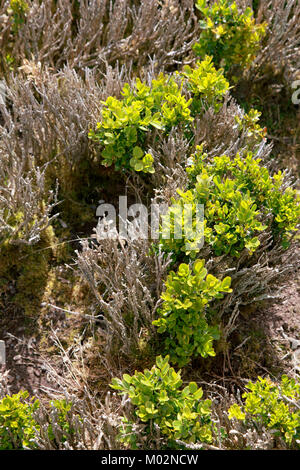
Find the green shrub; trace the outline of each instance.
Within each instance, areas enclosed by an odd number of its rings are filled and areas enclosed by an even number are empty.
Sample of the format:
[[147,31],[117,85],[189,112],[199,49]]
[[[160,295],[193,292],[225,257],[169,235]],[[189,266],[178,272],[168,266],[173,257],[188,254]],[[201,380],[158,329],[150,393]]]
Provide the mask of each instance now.
[[13,396],[5,396],[0,402],[0,450],[24,449],[25,448],[34,448],[35,446],[33,442],[38,426],[33,418],[33,413],[39,406],[39,401],[34,399],[28,400],[29,395],[27,391],[21,391]]
[[191,108],[192,116],[195,116],[202,112],[210,106],[214,107],[215,111],[218,111],[222,105],[223,98],[229,90],[229,83],[224,76],[224,72],[223,69],[216,70],[212,61],[212,57],[205,56],[204,60],[196,62],[196,67],[185,66],[180,75],[186,78],[187,85],[187,89],[192,93],[193,99]]
[[16,33],[21,25],[25,22],[26,15],[29,9],[29,7],[28,3],[24,0],[10,0],[9,8],[7,9],[8,13],[12,15],[12,31]]
[[[265,220],[268,215],[271,216],[271,226],[273,234],[275,240],[280,240],[285,248],[289,245],[289,241],[293,232],[297,231],[300,218],[300,198],[296,191],[290,188],[284,189],[284,179],[285,173],[280,171],[272,176],[269,173],[268,169],[260,164],[261,159],[256,159],[250,151],[244,156],[237,154],[235,158],[231,159],[224,155],[220,157],[216,157],[211,164],[205,161],[205,156],[200,157],[202,168],[208,169],[209,174],[217,175],[220,179],[228,176],[234,179],[242,192],[248,192],[255,203],[261,214],[261,218]],[[192,167],[189,175],[193,174]]]
[[[72,408],[72,403],[67,401],[66,399],[61,399],[59,400],[55,400],[50,403],[51,409],[57,411],[57,418],[55,421],[55,425],[58,425],[62,431],[63,434],[61,438],[62,443],[66,441],[70,435],[74,433],[74,430],[70,424],[69,419],[68,421],[68,416]],[[52,424],[49,424],[48,429],[48,436],[51,441],[55,441],[55,437]]]
[[238,65],[242,67],[248,66],[253,60],[260,47],[260,43],[265,34],[266,28],[266,23],[256,25],[252,9],[248,7],[243,13],[239,12],[236,2],[228,0],[220,0],[209,7],[206,0],[196,0],[196,6],[203,16],[203,20],[200,21],[200,25],[203,30],[201,34],[198,42],[194,44],[193,49],[196,55],[203,57],[207,54],[212,56],[214,61],[217,66],[224,65],[226,71],[230,69],[233,65]]
[[232,291],[230,288],[231,281],[230,277],[226,277],[222,282],[207,272],[204,266],[205,260],[196,260],[193,266],[193,272],[187,264],[181,264],[177,272],[171,271],[169,274],[165,285],[166,289],[161,297],[164,301],[162,306],[159,310],[159,319],[154,321],[153,324],[158,327],[158,332],[166,334],[164,345],[166,350],[170,355],[172,362],[176,363],[180,366],[186,365],[192,358],[199,355],[203,357],[214,356],[215,352],[212,345],[213,340],[219,339],[219,329],[217,325],[210,326],[206,317],[206,307],[208,303],[215,299],[223,298],[223,293],[228,293]]
[[[6,395],[0,402],[0,450],[19,449],[29,448],[33,449],[37,447],[33,440],[40,434],[40,426],[33,416],[34,412],[39,408],[40,404],[38,400],[28,399],[29,395],[28,391],[22,391],[12,396]],[[48,440],[59,445],[69,440],[75,432],[72,422],[69,418],[71,416],[72,404],[65,399],[55,400],[50,402],[50,419],[46,428]],[[59,437],[59,442],[57,442],[57,436],[52,427],[55,426]]]
[[[197,207],[202,204],[205,208],[205,218],[203,223],[204,241],[211,246],[216,256],[227,254],[238,256],[243,249],[247,248],[250,254],[256,250],[260,243],[257,236],[258,232],[266,228],[261,222],[255,201],[250,195],[250,191],[242,191],[236,181],[226,177],[222,178],[207,169],[202,168],[201,173],[196,176],[196,183],[192,188],[186,191],[177,190],[180,197],[179,199],[172,198],[172,204],[164,218],[160,238],[160,245],[163,251],[174,253],[175,258],[181,258],[183,253],[194,259],[200,250],[200,238],[202,234],[196,227],[197,221],[196,215]],[[189,204],[191,208],[192,218],[192,231],[183,228],[182,238],[176,239],[176,225],[180,219],[180,214],[185,211]],[[170,237],[166,238],[169,230]],[[167,225],[170,217],[170,226]]]
[[255,109],[251,108],[249,112],[244,114],[242,117],[236,116],[235,117],[238,127],[240,131],[245,133],[248,141],[252,148],[256,144],[260,144],[266,135],[266,128],[262,128],[258,123],[259,119],[260,119],[261,113]]
[[300,411],[299,407],[300,397],[300,385],[285,375],[281,377],[281,383],[277,385],[269,380],[258,377],[258,381],[254,383],[250,381],[247,386],[250,391],[243,394],[245,401],[244,405],[240,406],[236,403],[228,409],[230,419],[236,419],[244,421],[247,426],[254,425],[255,427],[258,425],[274,431],[276,436],[280,436],[290,445],[297,443],[299,447],[300,431]]
[[[131,89],[128,83],[124,85],[121,100],[110,96],[103,104],[101,120],[97,125],[96,130],[90,130],[89,137],[94,141],[100,144],[102,148],[102,162],[106,167],[114,164],[116,169],[129,168],[146,173],[154,173],[152,154],[145,152],[147,132],[155,128],[160,129],[163,133],[168,134],[173,126],[182,125],[187,136],[192,137],[190,126],[196,113],[203,112],[207,107],[212,106],[217,110],[220,105],[220,101],[230,87],[223,75],[223,71],[218,71],[214,68],[210,58],[206,57],[203,62],[198,62],[195,69],[186,66],[183,73],[177,73],[169,77],[161,73],[156,80],[152,80],[151,87],[137,79]],[[191,94],[192,98],[187,97],[184,91],[186,87]]]
[[[175,253],[175,257],[180,258],[183,252],[191,257],[195,257],[198,251],[199,233],[196,229],[196,215],[197,205],[203,204],[205,208],[204,233],[205,242],[209,244],[216,255],[229,254],[233,256],[239,256],[241,251],[246,248],[250,255],[259,247],[260,243],[257,235],[268,227],[262,224],[262,220],[268,220],[275,241],[279,240],[284,248],[288,247],[291,236],[297,230],[300,214],[300,199],[296,191],[290,188],[283,189],[284,174],[280,171],[271,178],[267,168],[260,165],[260,159],[255,159],[251,151],[244,156],[239,154],[233,159],[225,155],[210,160],[206,154],[202,152],[202,147],[198,147],[196,152],[191,156],[187,170],[190,180],[190,189],[184,192],[178,189],[179,199],[172,198],[172,203],[167,213],[163,218],[162,229],[160,235],[160,245],[163,251]],[[192,235],[183,228],[182,239],[176,239],[176,223],[181,223],[180,215],[188,203],[192,207]]]
[[137,437],[134,432],[134,424],[138,419],[147,424],[145,432],[151,434],[152,425],[159,426],[160,434],[168,440],[168,445],[172,446],[174,440],[182,440],[187,443],[194,443],[199,442],[210,443],[212,439],[211,400],[201,400],[203,393],[202,389],[197,387],[196,383],[192,382],[182,389],[181,371],[177,372],[169,365],[169,355],[164,358],[159,356],[151,370],[147,369],[143,372],[136,372],[132,377],[125,373],[122,380],[114,378],[111,387],[120,393],[129,397],[134,409],[134,421],[124,418],[120,436],[121,441],[135,449],[137,445]]
[[122,93],[123,99],[119,100],[113,97],[109,97],[104,104],[102,112],[102,121],[98,123],[96,131],[90,130],[89,137],[98,142],[105,147],[102,152],[103,164],[107,166],[115,164],[116,169],[129,168],[147,173],[153,173],[153,157],[143,151],[146,135],[149,130],[155,128],[167,130],[182,121],[191,122],[189,103],[182,94],[181,87],[174,79],[160,74],[157,80],[153,80],[151,88],[137,79],[132,89],[128,83],[124,85]]

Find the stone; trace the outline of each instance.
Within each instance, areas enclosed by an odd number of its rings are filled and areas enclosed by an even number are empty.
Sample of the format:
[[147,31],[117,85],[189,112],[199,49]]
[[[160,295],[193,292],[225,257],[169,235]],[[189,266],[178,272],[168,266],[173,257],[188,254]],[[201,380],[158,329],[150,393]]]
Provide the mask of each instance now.
[[6,363],[6,359],[5,342],[1,340],[0,341],[0,365],[5,365]]

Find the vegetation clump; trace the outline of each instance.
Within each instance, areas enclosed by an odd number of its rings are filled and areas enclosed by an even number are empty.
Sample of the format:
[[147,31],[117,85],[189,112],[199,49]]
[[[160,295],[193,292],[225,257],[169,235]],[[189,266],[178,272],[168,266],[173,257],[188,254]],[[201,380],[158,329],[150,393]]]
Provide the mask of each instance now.
[[[65,399],[59,399],[53,400],[45,406],[50,409],[47,414],[41,407],[40,401],[34,398],[30,398],[28,391],[21,391],[16,394],[10,395],[5,395],[0,401],[0,450],[12,450],[35,449],[38,447],[38,441],[46,431],[47,438],[52,444],[54,448],[62,445],[74,435],[75,431],[74,426],[75,418],[81,420],[72,409],[72,403]],[[43,415],[41,421],[39,418],[39,413]]]
[[24,24],[25,18],[29,10],[29,6],[27,2],[24,0],[10,0],[9,6],[7,12],[12,15],[12,30],[15,34],[16,33],[21,25]]
[[244,405],[239,405],[236,403],[229,408],[228,413],[230,419],[236,419],[241,421],[248,427],[257,426],[264,427],[273,432],[274,436],[281,437],[290,446],[295,447],[299,447],[300,431],[300,412],[299,408],[300,390],[300,384],[296,382],[294,378],[290,378],[286,375],[282,375],[279,386],[267,378],[258,377],[256,382],[250,381],[246,387],[249,391],[243,393]]
[[135,431],[135,423],[139,420],[146,424],[143,434],[150,434],[155,435],[156,426],[169,447],[174,447],[177,439],[188,443],[212,443],[212,435],[213,425],[211,417],[211,400],[202,400],[203,392],[194,381],[182,388],[183,383],[180,371],[176,372],[169,364],[169,356],[164,357],[160,356],[156,358],[156,363],[150,370],[146,369],[142,372],[137,372],[133,375],[124,374],[122,379],[114,378],[111,385],[113,389],[118,390],[120,394],[128,396],[134,408],[132,419],[124,417],[119,440],[132,448],[137,448],[139,438]]
[[[195,256],[200,249],[198,248],[201,235],[197,227],[197,206],[201,205],[205,207],[204,213],[203,232],[205,241],[212,249],[216,256],[226,254],[238,257],[245,248],[251,256],[260,245],[259,233],[265,231],[270,228],[274,241],[280,240],[284,248],[288,247],[293,233],[297,231],[300,218],[300,200],[296,190],[290,188],[284,189],[284,172],[280,171],[271,176],[267,168],[260,164],[261,160],[256,158],[250,151],[246,155],[238,154],[233,159],[225,155],[211,159],[198,147],[197,151],[193,154],[186,169],[190,183],[190,187],[187,191],[177,190],[179,198],[174,198],[163,223],[160,244],[163,250],[172,251],[176,257],[180,257],[183,251],[186,255]],[[193,230],[184,232],[182,239],[176,239],[176,224],[180,223],[180,217],[187,204],[191,207]],[[170,237],[166,237],[166,233],[170,233]]]
[[20,392],[11,396],[5,396],[0,402],[0,450],[14,450],[35,447],[33,442],[37,428],[33,415],[34,411],[39,407],[39,400],[29,399],[29,393],[26,391],[20,391]]
[[256,54],[259,50],[261,41],[265,34],[267,25],[266,23],[256,24],[253,14],[253,10],[248,6],[242,13],[236,2],[231,0],[219,0],[208,7],[207,0],[196,0],[196,8],[202,13],[203,18],[200,22],[200,26],[202,30],[199,41],[194,44],[193,49],[196,55],[202,57],[206,54],[212,55],[214,61],[217,66],[223,66],[227,72],[232,66],[238,65],[242,68],[249,66],[252,62]]
[[207,273],[204,260],[195,260],[192,271],[188,264],[180,264],[177,272],[171,271],[169,274],[165,285],[166,289],[161,297],[163,301],[162,307],[159,310],[159,319],[154,321],[153,324],[158,327],[158,333],[166,333],[165,345],[165,349],[170,355],[171,362],[177,363],[180,367],[188,364],[193,357],[201,356],[203,357],[214,356],[213,341],[219,338],[219,330],[218,325],[209,324],[214,320],[209,321],[206,315],[206,307],[212,300],[222,298],[224,294],[232,292],[230,288],[231,281],[230,277],[225,277],[222,281]]
[[[169,77],[161,73],[157,79],[153,79],[150,87],[137,78],[132,87],[126,82],[121,93],[123,99],[118,99],[110,96],[103,104],[102,117],[95,130],[91,129],[88,136],[102,147],[102,162],[106,167],[114,164],[116,171],[125,168],[130,168],[138,172],[154,173],[153,156],[146,150],[147,144],[147,133],[156,128],[168,136],[172,128],[181,125],[187,136],[191,136],[191,124],[196,116],[212,105],[217,111],[222,103],[222,99],[229,89],[229,85],[223,74],[222,70],[216,70],[210,57],[206,57],[202,62],[197,62],[195,68],[185,67],[183,74],[179,72]],[[184,89],[188,90],[192,97],[188,97]]]

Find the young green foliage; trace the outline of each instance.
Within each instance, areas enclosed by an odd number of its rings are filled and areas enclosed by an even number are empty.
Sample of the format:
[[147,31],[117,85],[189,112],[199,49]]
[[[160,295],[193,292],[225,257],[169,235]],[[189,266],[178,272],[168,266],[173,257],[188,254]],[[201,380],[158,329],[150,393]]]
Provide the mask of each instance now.
[[29,11],[29,7],[28,3],[24,0],[10,0],[10,3],[7,12],[12,15],[12,30],[15,34],[16,33],[21,25],[24,24],[27,12]]
[[[12,396],[6,395],[0,402],[0,450],[19,449],[29,448],[33,449],[37,447],[33,438],[37,437],[40,431],[40,427],[34,417],[34,412],[39,408],[40,404],[38,400],[30,399],[28,391],[22,391]],[[66,441],[75,431],[68,417],[73,405],[65,399],[55,400],[50,402],[51,412],[51,418],[47,428],[48,437],[49,441],[55,442],[56,438],[53,425],[60,428],[60,444]]]
[[269,380],[258,377],[258,381],[254,383],[250,381],[247,386],[250,391],[243,394],[245,401],[244,405],[240,406],[236,404],[232,405],[228,411],[229,419],[236,419],[244,421],[247,426],[252,425],[256,426],[259,425],[274,431],[276,436],[280,436],[290,445],[299,444],[300,434],[300,411],[299,407],[300,393],[300,385],[285,375],[281,377],[281,383],[277,385]]
[[[213,66],[211,58],[206,57],[204,61],[196,63],[196,68],[185,67],[184,72],[168,76],[161,73],[149,86],[137,79],[131,89],[128,83],[124,85],[121,100],[110,96],[103,104],[101,120],[97,125],[96,130],[90,130],[89,137],[103,147],[102,154],[102,162],[106,167],[114,164],[116,169],[129,168],[139,172],[154,173],[153,156],[145,150],[147,133],[155,128],[167,135],[174,126],[182,125],[188,137],[191,137],[191,124],[195,116],[211,106],[218,110],[222,99],[229,89],[229,85],[223,74],[222,70],[217,71]],[[184,90],[189,91],[190,98]]]
[[253,144],[258,144],[262,142],[266,135],[266,128],[262,128],[258,123],[262,112],[257,111],[257,110],[252,108],[249,112],[244,114],[242,117],[236,116],[235,117],[239,130],[246,133],[247,139],[253,149]]
[[204,60],[201,61],[197,61],[195,69],[189,66],[185,66],[181,75],[187,79],[187,89],[192,93],[193,97],[192,106],[191,105],[192,116],[195,116],[211,106],[215,109],[216,113],[222,105],[223,98],[230,89],[229,83],[224,76],[224,72],[223,69],[216,70],[210,56],[205,56]]
[[256,24],[253,16],[253,12],[250,7],[246,8],[244,12],[240,12],[236,3],[230,0],[220,0],[207,7],[207,0],[196,0],[196,6],[203,16],[200,25],[202,32],[198,42],[194,45],[193,49],[196,55],[203,57],[207,54],[212,56],[214,61],[217,66],[224,65],[226,72],[234,65],[238,65],[244,68],[251,64],[259,49],[260,43],[266,32],[266,23]]
[[143,372],[136,372],[132,377],[125,373],[122,380],[115,378],[112,381],[111,387],[123,395],[128,395],[134,408],[134,421],[123,418],[123,424],[120,435],[120,440],[132,448],[136,448],[136,437],[133,430],[135,421],[140,420],[147,424],[146,433],[150,434],[153,424],[159,427],[160,434],[168,440],[168,445],[174,445],[174,440],[181,440],[187,443],[210,443],[212,439],[211,400],[201,400],[203,392],[194,381],[182,389],[181,371],[177,372],[169,365],[169,356],[163,357],[159,356],[151,370],[147,369]]
[[39,401],[34,399],[28,400],[29,395],[27,391],[21,391],[13,396],[5,396],[0,402],[0,450],[8,450],[30,448],[34,448],[35,446],[33,442],[36,432],[39,428],[33,417],[33,413],[39,406]]
[[102,152],[103,164],[107,166],[115,164],[116,169],[129,168],[147,173],[154,173],[153,156],[143,150],[145,143],[146,133],[151,129],[155,128],[167,131],[181,122],[190,123],[191,119],[189,107],[191,100],[186,100],[182,92],[182,86],[171,77],[160,74],[157,79],[152,81],[151,88],[137,79],[132,89],[128,83],[124,85],[122,93],[123,99],[119,100],[113,97],[109,97],[104,104],[102,112],[102,121],[98,123],[96,131],[90,130],[89,137],[98,142],[105,147]]
[[231,280],[228,276],[222,281],[207,273],[204,260],[196,260],[193,266],[193,270],[186,264],[181,264],[177,272],[171,271],[168,276],[165,286],[167,290],[160,296],[164,300],[162,307],[158,310],[159,318],[152,323],[158,327],[158,332],[166,334],[164,343],[166,351],[170,354],[171,361],[181,366],[188,364],[193,357],[200,356],[205,357],[210,356],[214,356],[215,352],[212,345],[213,340],[219,339],[219,331],[218,327],[209,325],[206,315],[206,307],[212,300],[222,298],[224,293],[229,293],[233,290],[230,289]]
[[[190,165],[186,168],[190,181],[190,189],[184,192],[178,189],[179,199],[172,198],[172,204],[164,217],[160,237],[160,245],[163,251],[173,252],[175,257],[180,259],[183,253],[191,257],[195,257],[198,251],[199,233],[196,229],[196,215],[197,205],[205,205],[204,236],[205,242],[209,244],[216,255],[229,254],[233,256],[240,256],[241,251],[246,248],[251,256],[261,244],[257,235],[268,227],[261,222],[268,219],[274,241],[280,240],[284,248],[288,247],[293,232],[297,231],[300,218],[300,199],[296,191],[290,188],[283,189],[284,174],[280,171],[271,178],[267,168],[260,165],[260,159],[255,159],[252,153],[248,153],[244,156],[237,154],[234,159],[224,155],[210,159],[202,151],[202,147],[198,147],[196,152],[191,157],[189,161]],[[181,239],[176,239],[176,224],[181,223],[180,215],[188,204],[192,207],[192,231],[188,231],[183,227]],[[168,238],[165,233],[171,233]]]
[[[55,400],[50,403],[51,407],[57,414],[57,419],[55,425],[59,426],[63,432],[63,434],[61,438],[61,442],[65,442],[69,436],[75,432],[70,423],[68,419],[68,415],[72,408],[72,404],[65,399],[58,399],[60,400]],[[52,424],[49,424],[48,429],[48,436],[50,441],[55,441],[55,437]]]

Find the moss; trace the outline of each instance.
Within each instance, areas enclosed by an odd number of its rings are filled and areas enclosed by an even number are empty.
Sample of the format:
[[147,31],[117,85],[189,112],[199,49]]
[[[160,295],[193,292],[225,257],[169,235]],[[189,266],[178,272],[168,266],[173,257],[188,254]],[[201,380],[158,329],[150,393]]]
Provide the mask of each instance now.
[[16,293],[12,299],[15,306],[21,308],[27,316],[34,316],[39,310],[45,287],[47,283],[50,266],[50,261],[52,257],[52,246],[55,240],[54,229],[50,226],[42,232],[40,241],[35,246],[18,246],[7,244],[3,244],[1,248],[0,269],[0,283],[4,286],[11,283],[14,285]]
[[[89,304],[91,300],[87,286],[83,285],[82,279],[73,271],[67,267],[59,265],[54,266],[52,261],[52,265],[48,274],[47,285],[45,286],[42,300],[42,306],[39,311],[39,317],[37,320],[37,327],[39,334],[39,349],[49,355],[59,352],[57,347],[49,337],[48,331],[54,326],[59,335],[60,344],[67,349],[75,344],[77,337],[85,336],[85,331],[87,327],[85,318],[79,315],[75,315],[54,309],[48,304],[54,304],[58,307],[78,313],[84,313],[86,309],[85,303]],[[54,262],[58,262],[55,257]]]

